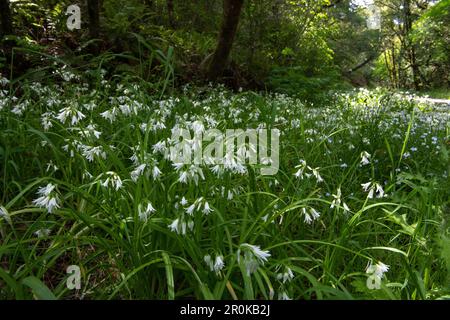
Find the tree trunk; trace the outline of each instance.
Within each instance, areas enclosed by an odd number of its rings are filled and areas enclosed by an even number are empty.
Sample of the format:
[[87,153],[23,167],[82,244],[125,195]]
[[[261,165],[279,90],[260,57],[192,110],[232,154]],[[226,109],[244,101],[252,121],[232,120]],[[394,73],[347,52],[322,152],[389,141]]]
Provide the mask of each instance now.
[[9,0],[0,0],[0,26],[1,24],[0,33],[0,38],[3,38],[3,36],[14,33],[13,32],[12,19],[11,10],[9,4]]
[[403,3],[404,16],[405,36],[406,47],[407,55],[411,69],[413,78],[413,82],[415,90],[420,90],[420,79],[419,75],[420,71],[416,59],[416,54],[415,50],[414,45],[411,41],[410,36],[412,30],[412,26],[413,20],[412,22],[411,0],[404,0]]
[[174,13],[174,5],[173,0],[167,0],[167,8],[168,14],[169,24],[171,28],[175,28]]
[[208,74],[208,78],[213,81],[222,75],[227,63],[236,33],[239,21],[241,11],[244,0],[224,0],[224,15],[221,29],[218,40],[218,43],[210,64]]
[[88,13],[89,19],[89,34],[91,39],[99,38],[100,32],[100,9],[99,0],[87,0]]

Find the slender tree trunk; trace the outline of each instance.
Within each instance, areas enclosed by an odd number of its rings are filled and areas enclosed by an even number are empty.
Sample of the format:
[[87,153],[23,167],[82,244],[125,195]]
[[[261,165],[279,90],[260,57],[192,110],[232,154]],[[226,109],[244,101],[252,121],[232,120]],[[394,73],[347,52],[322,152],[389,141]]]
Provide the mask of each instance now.
[[175,28],[174,11],[174,5],[173,0],[167,0],[167,8],[168,14],[169,24],[171,28]]
[[358,70],[362,68],[375,59],[375,56],[369,56],[368,58],[356,66],[349,70],[350,75],[352,73],[353,73]]
[[410,38],[410,34],[412,30],[412,23],[411,0],[403,0],[404,20],[404,26],[405,30],[404,34],[405,38],[407,55],[411,68],[413,79],[414,89],[419,90],[420,88],[420,79],[419,75],[420,71],[417,63],[416,56],[415,48]]
[[11,34],[13,33],[12,18],[11,11],[9,3],[9,0],[0,0],[0,26],[1,24],[0,33],[0,38],[1,38],[6,35]]
[[231,50],[233,42],[235,37],[244,0],[224,0],[224,15],[221,29],[218,40],[218,43],[208,70],[208,78],[213,81],[222,75],[227,63]]
[[100,32],[100,5],[99,0],[87,0],[88,13],[89,19],[89,34],[91,38],[99,38]]

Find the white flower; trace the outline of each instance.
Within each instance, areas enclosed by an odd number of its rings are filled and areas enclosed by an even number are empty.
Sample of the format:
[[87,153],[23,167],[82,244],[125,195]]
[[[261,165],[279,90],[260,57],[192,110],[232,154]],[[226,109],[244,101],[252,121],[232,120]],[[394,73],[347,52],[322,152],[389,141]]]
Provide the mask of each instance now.
[[186,209],[186,213],[192,216],[196,206],[195,202],[194,204],[193,204]]
[[343,205],[344,209],[344,212],[349,212],[350,210],[346,203],[344,201]]
[[48,185],[44,187],[40,187],[37,192],[37,193],[40,197],[32,201],[35,206],[40,207],[46,208],[49,213],[52,213],[55,208],[59,208],[60,206],[58,202],[59,202],[59,200],[58,196],[54,190],[56,186],[50,183]]
[[387,265],[381,262],[376,263],[378,264],[373,265],[371,261],[370,263],[366,270],[366,273],[371,274],[373,274],[381,279],[382,278],[384,277],[384,273],[388,272],[389,268],[390,268],[389,265]]
[[150,202],[148,202],[147,207],[143,210],[141,205],[138,206],[139,219],[146,222],[151,214],[156,211]]
[[186,171],[181,171],[181,173],[180,173],[178,181],[181,183],[187,183],[188,177],[188,172]]
[[53,112],[47,112],[43,114],[42,113],[41,119],[41,123],[45,131],[46,131],[52,127],[53,125],[52,120],[51,122],[51,117],[55,116],[54,115]]
[[211,271],[215,270],[214,269],[214,267],[211,256],[209,255],[205,255],[204,258],[205,263],[207,264]]
[[298,168],[298,170],[294,175],[296,178],[303,179],[303,175],[305,170],[307,166],[305,161],[304,160],[300,160],[300,165],[299,165],[294,168]]
[[106,180],[101,183],[102,186],[104,187],[108,187],[109,185],[115,189],[116,191],[120,189],[122,186],[122,181],[120,177],[117,173],[110,171],[105,173],[108,176]]
[[89,146],[83,146],[82,149],[82,155],[90,162],[92,162],[93,161],[95,156],[100,157],[104,159],[106,159],[106,153],[103,149],[102,146],[93,147]]
[[224,268],[225,264],[222,255],[217,255],[213,263],[212,257],[210,255],[206,255],[205,257],[204,255],[204,260],[212,272],[218,273]]
[[364,192],[367,192],[370,187],[372,183],[373,182],[368,182],[364,184],[361,184],[361,185],[363,188]]
[[10,222],[10,219],[8,211],[2,206],[0,206],[0,218],[3,218],[9,222]]
[[179,233],[179,219],[175,219],[169,226],[169,229],[173,232]]
[[76,124],[84,118],[85,118],[85,115],[78,110],[76,108],[73,104],[71,106],[61,109],[59,113],[56,117],[60,122],[64,124],[66,122],[67,118],[71,118],[71,124],[74,125]]
[[378,262],[376,265],[375,274],[382,276],[384,275],[384,273],[388,272],[389,268],[390,268],[389,265],[387,265],[381,262]]
[[152,146],[154,147],[151,148],[153,149],[153,153],[159,153],[164,154],[167,150],[166,143],[165,141],[161,141]]
[[350,210],[346,203],[344,202],[342,202],[341,197],[342,196],[340,187],[338,187],[337,192],[336,194],[332,194],[332,195],[334,199],[331,204],[330,207],[332,209],[335,207],[339,207],[341,204],[342,203],[344,210],[344,212],[349,212]]
[[162,173],[160,169],[155,165],[152,170],[152,175],[154,180],[158,179],[161,174]]
[[310,208],[310,213],[313,219],[315,220],[319,218],[320,217],[320,213],[313,208]]
[[287,294],[287,293],[283,291],[284,292],[280,292],[278,296],[278,300],[292,300]]
[[[242,261],[246,269],[247,275],[250,276],[250,274],[254,273],[260,265],[264,265],[264,263],[268,261],[268,257],[271,257],[269,251],[265,251],[261,250],[259,246],[253,245],[246,243],[241,244],[237,252],[237,258],[239,263]],[[241,257],[241,249],[244,254],[243,260]]]
[[49,172],[51,169],[54,173],[55,172],[58,170],[58,167],[54,164],[52,160],[51,160],[47,163],[46,172]]
[[290,282],[294,277],[294,275],[291,269],[287,267],[286,266],[285,272],[277,274],[277,280],[281,281],[283,283]]
[[207,215],[213,211],[210,207],[208,202],[206,200],[204,206],[204,207],[202,211],[205,215]]
[[370,164],[370,160],[371,156],[368,152],[365,151],[361,153],[361,165],[365,165]]
[[223,256],[219,255],[217,255],[214,264],[214,271],[217,273],[224,268],[225,264],[223,258]]
[[315,210],[316,209],[310,208],[309,209],[309,213],[308,210],[306,208],[302,208],[301,210],[303,215],[304,215],[304,222],[308,224],[311,224],[312,222],[320,217],[320,213]]
[[335,206],[339,206],[341,202],[341,189],[342,188],[338,187],[336,196],[335,194],[332,195],[334,199],[331,204],[330,208],[333,209]]
[[93,124],[89,124],[86,128],[86,130],[82,131],[82,133],[88,136],[92,137],[92,136],[96,138],[96,139],[100,139],[99,138],[102,133],[101,132],[96,130],[96,126]]
[[140,164],[136,169],[132,171],[130,175],[131,175],[131,178],[135,183],[143,173],[147,165],[145,164]]
[[319,173],[319,169],[321,168],[312,168],[308,167],[312,172],[312,173],[316,178],[318,183],[323,182],[323,180]]
[[116,116],[118,112],[116,107],[114,107],[110,110],[108,110],[102,113],[100,113],[100,117],[101,116],[106,119],[110,121],[111,123],[115,121],[116,117]]
[[368,194],[368,198],[370,199],[374,198],[375,193],[377,198],[382,198],[387,196],[384,191],[382,187],[379,183],[375,183],[370,182],[363,184],[360,185],[363,187],[364,192],[369,192]]
[[49,236],[51,231],[50,229],[40,229],[33,233],[39,238],[43,238]]
[[177,218],[168,226],[171,231],[174,232],[175,232],[181,235],[186,235],[188,229],[192,231],[194,226],[194,222],[192,220],[188,220],[187,223],[185,220]]

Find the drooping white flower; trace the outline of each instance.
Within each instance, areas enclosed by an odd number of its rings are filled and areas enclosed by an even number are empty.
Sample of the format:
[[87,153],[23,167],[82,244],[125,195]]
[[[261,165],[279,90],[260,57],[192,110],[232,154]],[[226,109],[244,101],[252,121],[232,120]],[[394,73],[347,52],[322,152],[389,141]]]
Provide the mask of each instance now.
[[333,199],[334,198],[330,206],[331,210],[332,209],[335,207],[339,207],[341,204],[341,202],[344,209],[344,212],[349,212],[350,210],[346,203],[341,200],[342,195],[340,186],[338,188],[336,194],[332,194]]
[[130,175],[131,175],[131,178],[135,183],[143,173],[144,172],[147,165],[145,164],[141,164],[132,171]]
[[278,295],[278,300],[292,300],[284,290],[282,293],[281,291]]
[[361,165],[363,166],[369,164],[370,164],[370,160],[371,156],[368,152],[364,151],[361,154]]
[[101,183],[102,186],[107,188],[107,187],[111,186],[113,188],[117,191],[118,190],[122,187],[122,181],[120,177],[117,173],[110,171],[108,172],[106,172],[107,178],[106,180]]
[[384,191],[382,187],[379,183],[375,182],[376,183],[368,182],[360,185],[363,187],[364,192],[368,192],[368,198],[371,199],[376,195],[377,198],[382,198],[387,196]]
[[47,131],[53,126],[52,120],[51,122],[53,116],[54,118],[54,113],[52,112],[46,112],[41,115],[41,122],[42,126],[46,132]]
[[205,255],[204,258],[204,262],[207,264],[211,271],[215,270],[214,269],[214,267],[212,259],[210,255]]
[[182,218],[177,218],[168,226],[171,231],[181,235],[186,235],[186,234],[188,230],[192,231],[194,227],[194,221],[192,220],[186,220]]
[[309,208],[309,210],[305,209],[307,208],[302,208],[301,210],[304,217],[304,222],[308,224],[311,224],[312,222],[320,217],[320,213],[313,208]]
[[209,255],[205,255],[204,258],[205,263],[206,263],[212,273],[213,272],[218,273],[224,268],[225,264],[222,255],[216,255],[216,257],[213,262],[213,258]]
[[383,198],[385,195],[385,193],[381,185],[377,183],[376,182],[376,186],[375,184],[376,188],[377,198]]
[[146,222],[151,214],[157,210],[154,208],[150,202],[148,202],[144,210],[141,204],[138,207],[139,219],[142,221]]
[[283,283],[289,282],[294,278],[294,274],[290,268],[288,267],[286,267],[284,271],[285,272],[278,273],[277,276],[277,280],[281,281]]
[[225,265],[223,258],[223,256],[219,255],[217,255],[215,260],[213,270],[217,273],[223,269]]
[[152,176],[154,180],[158,179],[160,176],[162,172],[161,171],[158,167],[159,166],[154,165],[156,166],[153,166],[152,172]]
[[[247,275],[249,276],[256,271],[258,267],[268,261],[268,259],[271,255],[269,251],[265,251],[261,250],[260,246],[253,245],[246,243],[241,244],[237,252],[237,258],[239,263],[242,261],[246,269]],[[241,252],[245,255],[241,258]]]
[[307,168],[306,161],[304,160],[300,160],[300,165],[299,165],[294,168],[298,168],[298,170],[294,175],[296,178],[303,179],[303,175],[306,168]]
[[8,220],[9,218],[9,214],[7,210],[2,206],[0,206],[0,218],[3,218]]
[[310,213],[313,219],[314,220],[318,219],[320,217],[320,213],[313,208],[310,208]]
[[102,146],[90,147],[92,146],[83,146],[82,149],[82,154],[89,162],[93,162],[95,156],[96,156],[100,158],[106,159],[106,152],[103,150]]
[[52,213],[56,207],[56,209],[60,207],[59,203],[59,199],[57,193],[53,190],[55,190],[56,186],[50,183],[44,187],[40,187],[37,192],[38,196],[39,196],[37,199],[33,200],[33,204],[38,207],[46,208],[49,213]]
[[99,115],[108,120],[112,123],[115,121],[118,111],[116,107],[114,107],[110,110],[108,110],[102,113]]
[[77,109],[75,105],[71,104],[73,105],[71,105],[60,110],[59,114],[56,117],[60,122],[64,124],[69,117],[71,120],[71,125],[75,125],[84,118],[85,118],[85,116],[82,112]]
[[364,192],[367,192],[369,189],[372,183],[373,182],[368,182],[360,185],[363,187]]
[[34,232],[35,235],[39,238],[44,238],[50,235],[51,230],[47,228],[43,229],[40,229]]
[[195,203],[191,205],[186,209],[186,213],[190,215],[191,216],[193,215],[196,205]]
[[379,275],[381,277],[387,272],[389,271],[390,266],[385,264],[381,262],[378,262],[376,265],[375,274]]
[[169,229],[173,232],[179,233],[179,219],[175,219],[169,226]]
[[90,123],[86,128],[86,130],[79,131],[86,136],[90,137],[94,137],[97,139],[99,139],[101,134],[102,134],[101,132],[96,130],[96,128],[95,124]]
[[307,167],[312,171],[313,176],[317,179],[317,182],[320,183],[324,181],[322,177],[320,176],[319,171],[320,168],[311,168]]
[[372,274],[381,279],[383,278],[385,273],[389,271],[389,265],[387,265],[381,262],[377,262],[374,266],[371,261],[366,270],[367,275],[368,274]]
[[208,202],[206,201],[205,201],[203,210],[201,211],[206,215],[207,215],[213,211],[210,207]]

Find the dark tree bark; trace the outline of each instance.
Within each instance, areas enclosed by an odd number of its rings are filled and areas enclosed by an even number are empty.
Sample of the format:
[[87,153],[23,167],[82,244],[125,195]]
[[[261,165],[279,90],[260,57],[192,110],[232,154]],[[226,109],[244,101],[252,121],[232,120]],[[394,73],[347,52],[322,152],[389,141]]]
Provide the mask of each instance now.
[[373,56],[369,56],[368,58],[359,64],[348,71],[349,74],[353,73],[362,68],[372,61],[377,57]]
[[89,34],[91,38],[99,38],[100,32],[100,5],[99,0],[87,0],[87,4],[89,21]]
[[1,25],[0,32],[0,38],[4,38],[2,37],[9,34],[13,34],[12,18],[11,11],[9,3],[9,0],[0,0],[0,27]]
[[244,0],[224,0],[224,16],[221,29],[218,40],[218,43],[208,70],[208,78],[213,81],[222,75],[227,63],[231,50],[233,42],[235,37]]
[[411,0],[403,0],[404,21],[405,33],[405,38],[407,45],[407,54],[411,67],[413,79],[413,82],[415,90],[420,90],[420,71],[419,67],[417,63],[416,55],[416,51],[414,46],[409,38],[412,28],[413,20],[412,22]]
[[173,28],[175,28],[174,13],[174,5],[173,0],[167,0],[167,9],[168,13],[169,25]]

